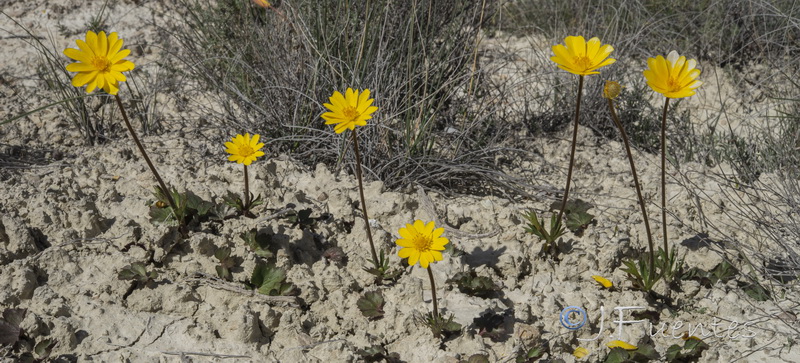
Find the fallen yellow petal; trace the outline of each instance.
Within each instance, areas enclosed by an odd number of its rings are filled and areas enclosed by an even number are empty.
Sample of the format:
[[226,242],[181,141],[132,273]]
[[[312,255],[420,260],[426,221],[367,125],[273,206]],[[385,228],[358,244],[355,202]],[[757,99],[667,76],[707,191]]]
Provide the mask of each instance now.
[[601,276],[597,275],[592,275],[591,277],[599,283],[606,288],[609,288],[613,286],[613,283],[609,280]]
[[580,347],[579,347],[574,350],[573,355],[578,359],[580,359],[584,357],[589,354],[589,352],[586,348]]
[[637,346],[632,345],[623,341],[617,340],[615,340],[610,342],[606,345],[610,348],[614,348],[618,347],[622,348],[626,350],[634,350],[638,349]]

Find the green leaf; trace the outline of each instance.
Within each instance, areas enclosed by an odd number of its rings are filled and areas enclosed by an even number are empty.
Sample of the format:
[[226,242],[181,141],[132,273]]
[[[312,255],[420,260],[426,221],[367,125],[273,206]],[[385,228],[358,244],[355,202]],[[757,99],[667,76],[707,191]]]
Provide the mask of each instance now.
[[46,339],[37,343],[34,348],[34,353],[41,358],[47,357],[54,346],[54,341],[50,339]]
[[569,230],[574,231],[581,231],[592,222],[595,216],[586,212],[572,212],[567,215],[566,225]]
[[630,355],[624,348],[616,347],[611,349],[610,353],[607,356],[604,362],[607,363],[623,363],[629,359]]
[[232,280],[232,276],[229,269],[222,266],[215,266],[215,267],[218,277],[228,281]]
[[118,274],[118,279],[123,280],[131,280],[135,278],[137,276],[136,273],[131,270],[130,270],[128,266],[127,268],[123,268]]
[[634,353],[640,355],[650,360],[655,360],[659,358],[659,353],[655,350],[653,346],[648,344],[639,344],[637,349]]
[[357,307],[365,317],[372,318],[381,318],[384,314],[383,308],[384,300],[380,292],[366,292],[357,302]]
[[666,354],[666,359],[671,362],[676,360],[681,354],[681,347],[677,345],[672,345],[667,349]]
[[155,206],[150,207],[149,215],[152,222],[169,224],[171,222],[175,222],[174,214],[172,213],[172,209],[169,207],[159,208]]
[[478,276],[474,270],[456,273],[451,279],[446,280],[447,283],[455,283],[461,292],[473,296],[488,298],[494,295],[494,294],[501,289],[493,282],[491,278],[483,276]]
[[215,252],[215,256],[219,261],[223,261],[230,256],[231,252],[231,248],[227,247],[222,247],[224,248],[218,248]]
[[146,267],[141,263],[137,262],[132,264],[131,265],[131,269],[135,274],[139,276],[146,277],[147,275]]
[[286,277],[284,270],[270,265],[258,264],[254,270],[251,279],[251,283],[256,286],[259,293],[266,295],[277,295],[283,291],[281,284]]

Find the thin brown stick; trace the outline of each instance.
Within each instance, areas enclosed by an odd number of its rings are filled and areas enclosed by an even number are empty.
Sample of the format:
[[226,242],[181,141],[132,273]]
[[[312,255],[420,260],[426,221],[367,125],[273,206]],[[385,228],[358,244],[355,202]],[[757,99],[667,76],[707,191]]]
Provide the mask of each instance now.
[[436,289],[434,279],[434,277],[432,273],[431,266],[430,267],[429,265],[427,269],[431,285],[432,298],[433,306],[433,316],[434,320],[438,320],[439,316],[438,304],[437,300]]
[[615,111],[613,100],[609,98],[608,101],[609,108],[612,118],[622,137],[630,165],[641,210],[646,230],[650,255],[650,276],[655,276],[654,270],[655,266],[655,259],[654,244],[647,214],[644,200],[642,195],[641,188],[635,166],[627,134]]
[[[160,176],[150,159],[133,128],[129,121],[121,100],[118,95],[114,95],[128,130],[151,171],[157,180],[163,193],[172,207],[174,212],[178,210],[177,206],[171,195],[170,191]],[[181,223],[184,221],[178,221]]]
[[376,267],[380,267],[378,256],[375,249],[367,212],[363,185],[361,163],[361,158],[358,141],[356,129],[353,129],[352,133],[354,150],[356,157],[356,172],[358,183],[360,196],[363,215],[366,227],[367,236],[369,241],[373,262]]
[[662,117],[660,143],[661,141],[661,200],[662,218],[663,236],[664,252],[668,254],[669,253],[668,244],[666,215],[666,161],[666,121],[669,102],[670,98],[665,98],[665,102]]
[[584,82],[584,75],[580,76],[574,120],[574,125],[572,143],[571,147],[570,160],[566,185],[563,199],[561,207],[559,211],[557,220],[561,223],[563,214],[568,200],[569,193],[574,164],[574,156],[575,156],[578,127],[582,94],[582,90]]

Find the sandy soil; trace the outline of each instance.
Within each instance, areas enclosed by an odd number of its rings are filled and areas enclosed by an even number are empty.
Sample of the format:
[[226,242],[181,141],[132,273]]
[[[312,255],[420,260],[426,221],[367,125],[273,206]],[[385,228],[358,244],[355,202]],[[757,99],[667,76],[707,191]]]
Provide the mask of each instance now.
[[[393,267],[404,270],[397,282],[377,287],[363,269],[369,256],[354,176],[319,165],[311,169],[286,156],[270,154],[250,166],[251,188],[267,200],[255,219],[239,218],[201,224],[182,239],[171,228],[148,221],[154,182],[132,141],[121,131],[118,139],[97,147],[82,147],[77,133],[55,107],[0,127],[5,166],[0,172],[0,308],[27,308],[21,327],[28,337],[57,341],[51,356],[67,361],[133,362],[220,361],[340,362],[361,360],[358,351],[379,344],[405,362],[457,362],[474,354],[486,354],[490,361],[512,361],[524,346],[549,345],[547,357],[575,361],[571,353],[580,345],[591,353],[581,361],[598,361],[606,355],[608,341],[619,339],[634,343],[646,334],[647,324],[626,324],[619,330],[616,307],[637,307],[660,315],[668,331],[652,338],[656,349],[663,354],[671,344],[682,344],[681,333],[703,324],[714,332],[704,339],[710,346],[700,361],[800,362],[800,349],[795,345],[797,322],[782,311],[793,309],[790,294],[778,302],[758,302],[744,294],[734,280],[707,288],[694,281],[684,281],[680,291],[672,291],[673,308],[630,288],[619,263],[645,247],[646,241],[624,150],[619,143],[596,138],[588,129],[580,129],[573,195],[594,204],[595,222],[580,236],[567,233],[561,262],[536,257],[541,243],[525,231],[524,212],[531,208],[544,212],[558,196],[539,191],[536,197],[511,200],[495,196],[447,196],[410,187],[400,191],[385,190],[380,182],[367,182],[366,192],[373,231],[380,248],[389,251]],[[188,129],[166,122],[167,134],[143,138],[166,183],[218,202],[229,192],[242,193],[241,166],[226,161],[223,145],[207,141],[210,130]],[[700,236],[706,222],[724,226],[730,221],[714,204],[695,199],[678,182],[689,174],[711,200],[722,198],[719,184],[703,177],[706,169],[690,163],[670,172],[668,234],[690,267],[710,269],[733,251],[723,243],[706,243]],[[444,261],[433,265],[440,307],[464,327],[462,335],[446,340],[437,339],[414,318],[431,310],[431,294],[425,270],[406,266],[396,255],[397,230],[418,218],[449,226],[445,235],[464,255],[445,254]],[[47,103],[48,96],[35,75],[37,56],[24,42],[24,32],[7,18],[2,18],[0,44],[5,51],[0,59],[0,120]],[[52,39],[59,48],[67,47],[103,2],[93,0],[80,9],[73,0],[63,4],[14,1],[3,10],[37,35]],[[111,30],[125,31],[128,46],[139,49],[142,67],[157,67],[161,38],[156,28],[170,22],[171,10],[159,2],[121,1],[108,11],[119,20]],[[252,228],[270,236],[277,266],[287,270],[287,280],[296,286],[296,296],[280,300],[251,292],[244,287],[258,259],[238,236]],[[560,187],[564,183],[569,142],[565,133],[561,138],[531,140],[531,146],[542,158],[522,161],[517,173]],[[654,155],[635,153],[657,241],[661,239],[657,203],[659,164]],[[464,270],[491,278],[502,290],[488,299],[467,295],[445,280]],[[146,287],[130,291],[131,283],[116,276],[128,264],[146,261],[159,277]],[[367,320],[355,306],[363,293],[380,290],[385,298],[383,318]],[[232,270],[234,283],[215,280],[216,249],[229,246],[240,265]],[[575,332],[564,328],[558,320],[563,307],[584,306],[591,322]],[[497,336],[480,332],[474,319],[493,313],[501,319]],[[285,214],[307,208],[319,219],[313,226],[295,226]],[[340,247],[348,259],[341,263],[325,258],[325,250]],[[612,291],[602,288],[591,275],[607,276],[618,287]],[[165,106],[165,120],[180,119],[181,108]]]

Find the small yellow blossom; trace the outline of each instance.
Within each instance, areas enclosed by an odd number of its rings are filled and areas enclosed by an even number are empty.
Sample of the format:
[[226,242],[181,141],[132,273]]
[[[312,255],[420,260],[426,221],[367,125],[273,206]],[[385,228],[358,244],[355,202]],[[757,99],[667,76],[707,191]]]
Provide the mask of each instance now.
[[603,91],[603,97],[609,99],[613,99],[619,96],[621,92],[622,86],[618,82],[612,81],[606,81]]
[[130,54],[130,49],[121,49],[123,45],[123,40],[118,38],[116,31],[107,35],[102,31],[98,34],[92,31],[87,31],[85,41],[80,39],[76,40],[79,49],[69,48],[65,49],[63,53],[70,58],[79,62],[68,64],[65,70],[78,73],[72,79],[72,85],[76,87],[87,85],[86,92],[90,93],[97,88],[101,88],[109,94],[116,95],[120,89],[118,83],[126,81],[126,77],[121,73],[134,69],[134,64],[124,58]]
[[687,60],[685,56],[679,56],[676,51],[671,51],[666,58],[660,55],[655,58],[648,58],[648,69],[643,72],[649,86],[655,91],[669,98],[682,98],[691,96],[695,94],[695,89],[704,83],[696,79],[700,74],[700,70],[696,68],[697,62],[693,59]]
[[228,158],[229,161],[235,161],[240,164],[249,165],[259,157],[264,156],[264,152],[259,150],[265,145],[258,142],[261,135],[255,134],[251,137],[249,133],[244,134],[246,135],[237,134],[230,142],[225,143],[227,153],[231,154]]
[[253,2],[254,4],[264,8],[270,8],[271,6],[271,4],[266,0],[253,0]]
[[408,258],[409,265],[414,266],[418,261],[421,267],[428,268],[430,262],[441,261],[443,257],[441,253],[444,249],[449,240],[440,236],[444,233],[444,228],[436,228],[433,221],[424,224],[421,220],[417,220],[412,224],[406,224],[406,228],[399,228],[400,239],[396,240],[397,244],[402,247],[398,252],[399,258]]
[[577,347],[572,354],[578,359],[580,359],[588,355],[589,353],[589,351],[585,348],[581,347]]
[[634,350],[638,349],[638,347],[630,344],[623,341],[617,340],[615,340],[610,342],[606,345],[610,348],[614,348],[618,347],[622,348],[626,350]]
[[612,46],[607,44],[603,45],[597,37],[593,37],[587,42],[583,36],[569,36],[565,38],[565,44],[558,44],[552,47],[554,55],[550,59],[557,64],[559,68],[577,75],[583,75],[598,74],[597,69],[614,63],[616,60],[608,57],[614,49]]
[[609,280],[601,276],[597,275],[592,275],[591,277],[596,281],[606,288],[611,288],[613,285],[613,283]]
[[377,111],[378,107],[372,105],[374,99],[370,98],[370,92],[368,88],[362,92],[348,88],[344,95],[336,90],[329,99],[329,103],[323,104],[330,112],[323,113],[321,116],[326,121],[326,125],[335,124],[334,131],[340,133],[347,129],[354,130],[356,126],[365,126],[367,120],[371,119],[371,114]]

